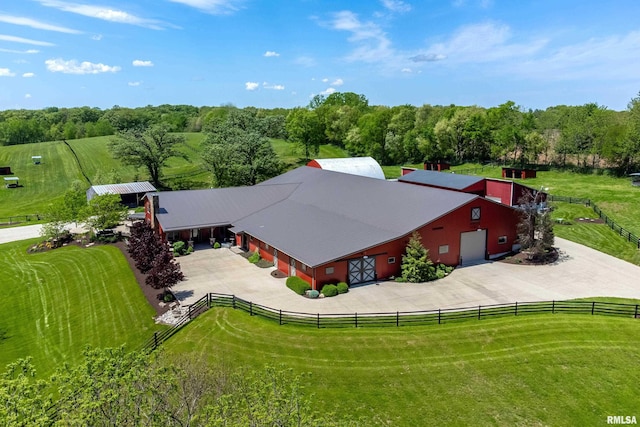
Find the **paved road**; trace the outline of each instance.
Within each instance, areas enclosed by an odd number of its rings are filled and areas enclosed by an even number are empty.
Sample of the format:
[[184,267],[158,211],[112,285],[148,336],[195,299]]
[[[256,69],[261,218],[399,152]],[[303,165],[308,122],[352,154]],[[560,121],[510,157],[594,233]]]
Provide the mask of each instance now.
[[4,228],[0,229],[0,244],[5,243],[39,237],[42,226],[40,223],[35,225],[24,226],[16,227]]
[[425,284],[412,284],[389,282],[353,287],[349,293],[321,300],[311,300],[298,296],[286,287],[284,279],[277,279],[270,276],[271,269],[261,269],[248,263],[244,258],[228,249],[202,249],[178,260],[187,279],[173,288],[182,304],[190,304],[208,292],[233,294],[247,300],[277,309],[314,313],[361,313],[407,311],[465,307],[491,304],[593,297],[604,296],[640,299],[640,267],[564,239],[556,238],[556,245],[561,251],[561,259],[553,265],[539,266],[514,265],[498,262],[490,262],[457,269],[445,279]]

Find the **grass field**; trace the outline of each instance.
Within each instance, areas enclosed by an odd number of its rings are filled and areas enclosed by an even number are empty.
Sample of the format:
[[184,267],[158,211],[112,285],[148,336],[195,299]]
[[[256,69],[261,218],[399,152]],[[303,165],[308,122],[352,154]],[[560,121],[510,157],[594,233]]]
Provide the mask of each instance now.
[[311,372],[307,392],[315,393],[318,407],[338,413],[364,417],[377,424],[410,426],[427,425],[604,425],[607,415],[618,414],[638,415],[640,349],[637,345],[640,324],[637,320],[594,316],[570,315],[540,315],[404,328],[320,329],[285,326],[229,309],[213,309],[198,318],[165,344],[165,352],[175,358],[191,352],[201,358],[228,364],[258,367],[268,363],[281,363],[300,373]]
[[126,260],[118,248],[111,246],[96,246],[89,248],[70,246],[43,253],[29,254],[25,250],[36,241],[22,241],[0,245],[0,293],[6,297],[0,317],[0,368],[19,358],[32,356],[39,374],[49,374],[63,361],[74,363],[81,359],[81,351],[87,345],[99,347],[112,347],[124,344],[134,347],[139,346],[159,328],[152,319],[155,313],[144,297]]

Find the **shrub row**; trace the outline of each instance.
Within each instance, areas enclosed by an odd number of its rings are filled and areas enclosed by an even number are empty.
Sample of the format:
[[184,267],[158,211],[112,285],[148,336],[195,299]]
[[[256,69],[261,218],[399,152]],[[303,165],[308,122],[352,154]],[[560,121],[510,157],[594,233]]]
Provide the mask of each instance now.
[[306,291],[311,290],[311,286],[307,282],[301,278],[296,276],[292,276],[287,278],[286,282],[286,286],[295,292],[300,295],[304,295]]

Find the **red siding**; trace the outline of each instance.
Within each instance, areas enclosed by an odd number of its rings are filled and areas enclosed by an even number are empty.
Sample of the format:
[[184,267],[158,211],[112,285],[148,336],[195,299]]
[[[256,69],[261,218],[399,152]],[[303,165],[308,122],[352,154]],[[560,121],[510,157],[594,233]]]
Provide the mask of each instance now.
[[322,168],[320,164],[315,160],[311,160],[311,161],[307,163],[307,166],[317,168]]
[[486,197],[499,198],[501,203],[505,204],[509,206],[513,206],[512,199],[512,192],[513,184],[512,182],[487,179],[486,182]]

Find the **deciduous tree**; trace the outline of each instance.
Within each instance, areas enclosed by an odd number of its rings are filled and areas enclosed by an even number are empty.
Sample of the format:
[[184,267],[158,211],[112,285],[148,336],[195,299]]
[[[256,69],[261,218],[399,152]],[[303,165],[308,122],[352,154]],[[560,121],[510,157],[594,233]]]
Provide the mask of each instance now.
[[154,125],[144,130],[137,128],[119,132],[109,143],[108,147],[114,157],[121,160],[123,164],[146,168],[153,184],[159,187],[161,186],[162,169],[165,165],[168,159],[175,157],[184,157],[177,149],[178,145],[184,143],[185,139],[183,136],[169,133],[169,125],[163,124]]

